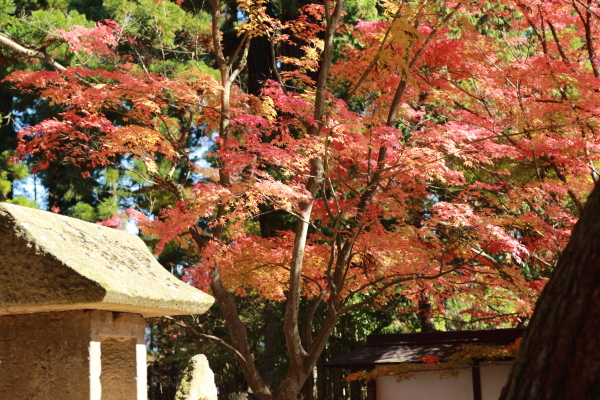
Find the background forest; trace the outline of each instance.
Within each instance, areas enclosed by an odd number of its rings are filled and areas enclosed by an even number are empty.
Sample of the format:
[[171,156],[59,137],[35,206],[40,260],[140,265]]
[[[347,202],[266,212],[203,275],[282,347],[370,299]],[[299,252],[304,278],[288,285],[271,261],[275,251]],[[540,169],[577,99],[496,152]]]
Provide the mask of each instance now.
[[478,1],[379,0],[298,1],[0,0],[0,51],[2,82],[0,89],[0,200],[45,209],[119,229],[137,230],[167,270],[216,297],[217,302],[206,316],[149,320],[149,399],[174,399],[175,386],[189,357],[204,352],[216,376],[220,398],[250,390],[261,399],[304,399],[365,398],[360,383],[343,381],[344,372],[323,367],[325,361],[356,348],[368,334],[523,326],[531,316],[534,304],[556,263],[599,173],[599,67],[596,52],[600,9],[594,0]]

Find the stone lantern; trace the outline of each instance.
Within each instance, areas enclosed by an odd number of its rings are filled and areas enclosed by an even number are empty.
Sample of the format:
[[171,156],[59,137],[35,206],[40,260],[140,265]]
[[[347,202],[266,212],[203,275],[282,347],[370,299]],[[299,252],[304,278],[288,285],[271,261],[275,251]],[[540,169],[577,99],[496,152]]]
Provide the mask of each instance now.
[[213,302],[212,297],[178,280],[159,264],[141,239],[135,235],[51,213],[0,202],[0,400],[143,400],[147,399],[145,332],[145,318],[170,315],[203,314]]

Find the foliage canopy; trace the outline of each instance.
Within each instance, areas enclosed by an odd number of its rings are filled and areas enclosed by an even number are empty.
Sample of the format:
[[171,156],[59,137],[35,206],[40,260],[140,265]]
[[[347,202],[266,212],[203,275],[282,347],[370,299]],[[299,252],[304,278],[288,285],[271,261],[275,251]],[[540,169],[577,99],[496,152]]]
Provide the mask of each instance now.
[[[470,305],[463,313],[478,318],[513,323],[532,315],[533,305],[568,238],[590,188],[598,178],[598,82],[600,72],[595,51],[598,14],[592,3],[538,0],[527,5],[517,1],[339,1],[317,4],[303,1],[296,13],[263,0],[239,0],[236,6],[216,0],[205,10],[193,8],[193,3],[111,0],[96,23],[76,22],[84,16],[73,10],[59,15],[52,26],[24,36],[22,49],[8,34],[1,37],[15,59],[42,60],[52,68],[14,71],[4,79],[21,92],[41,98],[57,108],[56,114],[20,130],[16,157],[33,161],[38,172],[63,162],[82,169],[83,176],[98,179],[98,170],[139,184],[139,194],[113,192],[113,204],[137,206],[104,222],[118,227],[123,217],[136,221],[145,235],[156,237],[158,253],[175,243],[187,254],[183,279],[211,291],[219,303],[239,362],[252,391],[261,399],[294,399],[310,374],[342,314],[370,304],[401,297],[417,308],[428,303],[429,314],[444,315],[446,306],[458,298]],[[290,365],[279,386],[269,387],[257,369],[233,296],[252,296],[285,303],[283,330]],[[199,137],[216,135],[208,166],[197,163],[193,151]],[[273,235],[255,229],[265,215],[278,213],[285,220]],[[263,46],[262,77],[251,71],[257,46]],[[75,211],[86,219],[109,215],[80,206]],[[23,28],[9,21],[15,13],[2,23],[16,31]]]

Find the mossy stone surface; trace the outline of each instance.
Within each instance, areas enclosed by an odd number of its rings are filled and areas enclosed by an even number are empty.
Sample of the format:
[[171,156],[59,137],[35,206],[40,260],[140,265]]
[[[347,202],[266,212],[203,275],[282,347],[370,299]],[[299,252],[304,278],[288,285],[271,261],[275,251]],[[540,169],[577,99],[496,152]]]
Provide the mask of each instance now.
[[128,233],[52,213],[0,202],[0,315],[69,310],[92,309],[137,313],[147,317],[204,313],[215,301],[212,297],[180,281],[161,266],[140,238]]

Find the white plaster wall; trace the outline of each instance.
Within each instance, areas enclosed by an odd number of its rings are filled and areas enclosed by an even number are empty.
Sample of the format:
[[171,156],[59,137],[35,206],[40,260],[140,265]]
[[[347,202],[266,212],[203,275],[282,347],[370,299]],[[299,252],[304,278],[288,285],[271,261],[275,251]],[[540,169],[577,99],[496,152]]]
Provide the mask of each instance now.
[[101,362],[101,343],[96,341],[91,341],[89,347],[90,375],[90,400],[101,400],[102,393],[101,380],[102,363]]
[[510,374],[511,364],[482,364],[480,370],[482,385],[482,400],[498,400],[500,396],[502,389],[508,380],[509,372]]
[[438,373],[428,371],[416,372],[414,378],[397,382],[395,376],[388,376],[378,377],[376,382],[377,386],[377,400],[473,400],[472,389],[472,378],[471,371],[469,370],[461,373],[458,377],[445,378],[441,379]]
[[[383,376],[377,378],[377,400],[473,400],[472,370],[468,369],[461,372],[458,377],[440,379],[439,374],[435,372],[416,372],[414,378],[397,382],[395,376]],[[480,370],[482,393],[482,400],[497,400],[509,376],[511,364],[482,364]]]
[[147,400],[147,391],[148,393],[147,384],[147,358],[146,347],[144,343],[141,344],[137,343],[136,346],[136,353],[137,375],[137,400]]

